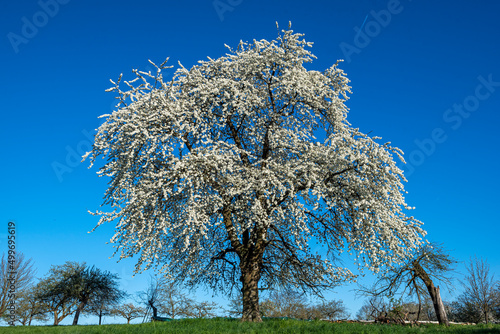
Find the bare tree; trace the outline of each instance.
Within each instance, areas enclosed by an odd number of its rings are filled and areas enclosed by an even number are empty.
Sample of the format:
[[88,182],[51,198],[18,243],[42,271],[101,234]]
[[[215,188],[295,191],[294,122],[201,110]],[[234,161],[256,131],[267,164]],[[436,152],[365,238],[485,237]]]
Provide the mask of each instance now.
[[371,305],[365,303],[365,304],[362,305],[356,314],[356,319],[359,320],[375,320],[375,316],[373,316],[373,310],[371,306]]
[[421,247],[417,253],[401,266],[393,267],[378,280],[371,288],[362,287],[358,290],[363,294],[377,296],[387,296],[391,298],[397,294],[417,297],[419,307],[417,316],[417,320],[420,318],[422,299],[425,294],[429,295],[433,303],[435,313],[439,323],[448,326],[449,323],[444,304],[441,298],[439,286],[435,286],[434,281],[438,281],[451,288],[451,281],[450,272],[454,271],[453,266],[457,263],[440,245],[434,244],[429,244]]
[[463,304],[471,306],[474,305],[480,313],[485,323],[489,323],[493,311],[496,303],[496,283],[494,279],[494,275],[490,273],[490,267],[486,260],[475,257],[470,259],[467,269],[467,273],[462,284],[465,290],[458,300]]
[[112,315],[121,317],[126,319],[127,320],[127,324],[130,324],[130,321],[136,318],[143,316],[145,312],[144,308],[135,305],[131,303],[116,306],[111,309],[111,313]]
[[391,308],[390,304],[383,296],[379,295],[371,295],[365,302],[357,313],[355,317],[359,320],[375,320],[379,318],[383,315],[387,315]]
[[16,294],[21,293],[33,283],[34,278],[36,271],[34,268],[32,259],[26,259],[24,254],[20,252],[16,252],[7,256],[3,252],[0,264],[0,314],[4,314],[8,306],[14,299]]
[[464,294],[461,294],[455,301],[451,303],[450,308],[450,319],[456,322],[475,323],[479,323],[482,321],[483,317],[479,309],[476,304],[470,301],[465,298]]
[[167,316],[173,319],[180,316],[189,316],[194,313],[196,315],[196,303],[180,290],[180,288],[173,282],[169,282],[161,287],[162,291],[161,296],[162,296],[160,304],[161,312]]
[[163,288],[167,283],[166,279],[163,276],[159,277],[155,277],[151,276],[149,282],[148,286],[146,291],[142,291],[138,293],[139,300],[145,305],[145,312],[143,322],[149,314],[150,310],[152,311],[152,317],[155,318],[158,316],[158,310],[163,300]]
[[48,311],[44,305],[36,298],[34,286],[30,286],[25,289],[16,296],[16,302],[15,313],[17,321],[24,326],[26,325],[30,326],[33,320],[40,321],[48,321]]
[[243,296],[240,290],[239,292],[235,294],[230,297],[228,307],[229,307],[226,311],[230,317],[241,317],[243,312]]
[[339,300],[333,300],[329,301],[325,301],[314,307],[318,309],[322,319],[326,319],[331,321],[336,320],[343,319],[347,319],[350,315],[345,305],[344,305],[343,301]]
[[195,318],[211,318],[216,316],[216,310],[219,309],[217,303],[213,302],[204,301],[202,302],[196,302],[191,305],[190,310],[190,316],[194,317]]
[[192,312],[191,307],[194,303],[186,294],[182,293],[179,286],[174,282],[169,280],[163,276],[150,277],[150,279],[147,290],[139,292],[138,296],[140,301],[145,305],[145,318],[152,312],[153,319],[157,317],[159,313],[167,316],[171,318],[175,318],[179,316],[189,316]]
[[495,317],[499,323],[500,321],[500,281],[497,281],[495,295],[495,304],[493,312],[494,312]]
[[271,291],[268,298],[264,299],[262,303],[262,315],[269,317],[281,317],[300,318],[302,319],[307,318],[307,313],[308,303],[305,294],[294,290],[290,288]]

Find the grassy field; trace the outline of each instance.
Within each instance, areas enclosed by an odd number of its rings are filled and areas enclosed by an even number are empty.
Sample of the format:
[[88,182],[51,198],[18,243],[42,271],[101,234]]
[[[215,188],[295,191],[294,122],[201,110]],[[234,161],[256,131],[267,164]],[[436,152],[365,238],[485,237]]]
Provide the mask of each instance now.
[[73,326],[37,326],[25,327],[21,326],[0,328],[0,333],[41,333],[45,334],[60,333],[80,333],[84,334],[97,333],[123,334],[128,333],[146,334],[161,333],[214,333],[218,334],[233,333],[253,333],[257,334],[274,333],[359,333],[363,334],[382,333],[494,333],[500,334],[500,325],[471,325],[467,326],[459,325],[454,325],[447,328],[436,325],[405,326],[380,324],[340,323],[332,323],[321,321],[275,320],[267,320],[262,323],[242,323],[238,321],[222,319],[205,320],[195,319],[187,319],[170,322],[160,323],[160,322],[132,325]]

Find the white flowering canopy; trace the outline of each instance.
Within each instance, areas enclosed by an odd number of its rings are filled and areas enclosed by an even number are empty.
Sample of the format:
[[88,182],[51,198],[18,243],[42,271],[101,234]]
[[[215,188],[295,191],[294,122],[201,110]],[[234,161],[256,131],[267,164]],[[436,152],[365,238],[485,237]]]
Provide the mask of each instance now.
[[[405,258],[422,243],[424,232],[419,221],[407,216],[402,181],[406,181],[394,158],[403,159],[399,149],[383,144],[351,127],[346,118],[348,111],[345,104],[350,92],[349,81],[337,63],[323,72],[308,70],[303,66],[315,58],[308,49],[313,44],[303,40],[303,35],[289,30],[282,30],[275,41],[263,40],[243,43],[223,57],[201,61],[190,69],[179,66],[172,79],[166,82],[161,74],[167,63],[156,66],[157,73],[134,71],[137,79],[125,83],[129,90],[121,91],[120,80],[109,90],[119,93],[120,105],[99,128],[90,157],[92,165],[100,155],[107,160],[98,173],[112,178],[103,203],[114,208],[113,212],[96,212],[101,216],[98,224],[116,222],[116,233],[112,239],[123,259],[138,255],[137,272],[153,267],[166,274],[190,284],[206,283],[215,288],[229,291],[241,276],[242,264],[255,249],[263,250],[256,258],[262,275],[262,283],[267,286],[292,285],[310,288],[334,285],[353,276],[349,270],[337,267],[335,260],[344,249],[355,254],[359,263],[375,271]],[[322,244],[327,256],[320,256],[311,250],[310,240]],[[314,136],[322,131],[325,139],[320,141]]]

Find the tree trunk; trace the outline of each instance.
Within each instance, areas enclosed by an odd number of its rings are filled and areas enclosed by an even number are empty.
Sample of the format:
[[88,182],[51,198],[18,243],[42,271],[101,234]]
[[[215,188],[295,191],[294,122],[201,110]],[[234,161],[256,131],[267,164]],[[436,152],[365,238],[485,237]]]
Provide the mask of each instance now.
[[482,306],[485,322],[487,325],[489,322],[489,307],[487,305],[483,304],[483,308]]
[[148,302],[151,307],[153,311],[153,319],[157,317],[157,309],[154,305],[153,301],[151,300],[148,301]]
[[427,288],[430,296],[432,300],[434,308],[439,324],[449,326],[449,322],[447,316],[440,294],[439,287],[435,287],[432,281],[428,275],[416,260],[413,264],[417,275],[423,281]]
[[99,325],[101,325],[102,313],[102,309],[100,309],[99,312]]
[[449,327],[449,322],[447,316],[440,294],[440,290],[439,287],[434,287],[433,285],[432,290],[433,288],[435,292],[435,296],[433,299],[434,306],[438,320],[440,324],[444,324]]
[[54,321],[53,325],[56,326],[58,325],[60,320],[59,321],[58,312],[56,311],[54,311]]
[[422,311],[421,298],[419,293],[417,290],[418,304],[418,310],[416,319],[417,323],[420,319],[421,309]]
[[260,279],[260,261],[254,258],[248,262],[250,263],[244,263],[242,267],[242,272],[241,279],[243,287],[242,286],[243,300],[243,310],[242,317],[241,321],[246,322],[262,322],[259,306],[259,298],[258,283]]
[[85,306],[86,304],[85,302],[81,302],[78,306],[75,313],[74,319],[72,325],[77,325],[79,318],[79,316],[81,312]]

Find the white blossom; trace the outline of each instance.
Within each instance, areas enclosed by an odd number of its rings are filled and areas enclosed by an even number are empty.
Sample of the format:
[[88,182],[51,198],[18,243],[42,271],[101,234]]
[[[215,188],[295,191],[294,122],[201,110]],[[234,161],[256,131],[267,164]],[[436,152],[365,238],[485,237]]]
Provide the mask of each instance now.
[[[111,178],[103,204],[112,207],[112,212],[96,212],[100,217],[98,224],[116,222],[116,233],[111,240],[122,258],[138,256],[137,271],[152,267],[193,284],[204,282],[221,289],[229,289],[239,277],[243,250],[259,244],[265,247],[261,267],[264,285],[289,284],[305,286],[330,286],[355,276],[349,270],[336,266],[335,258],[345,249],[356,255],[360,264],[376,272],[391,263],[401,261],[417,248],[425,234],[419,221],[405,214],[411,208],[405,203],[402,172],[396,165],[394,158],[402,159],[402,152],[388,143],[382,144],[352,127],[347,120],[348,108],[344,105],[350,92],[349,81],[338,62],[323,72],[307,70],[304,66],[316,57],[308,50],[312,44],[302,39],[302,35],[287,29],[272,41],[263,40],[243,43],[223,57],[201,61],[189,70],[180,65],[171,80],[164,80],[162,70],[169,67],[165,62],[157,66],[154,73],[134,70],[135,79],[124,83],[128,90],[122,91],[122,75],[109,91],[117,92],[120,101],[117,108],[98,129],[92,151],[88,153],[92,165],[100,155],[106,159],[98,174]],[[312,254],[310,240],[318,241],[329,254],[325,257]],[[324,130],[325,138],[322,142],[314,136]]]

